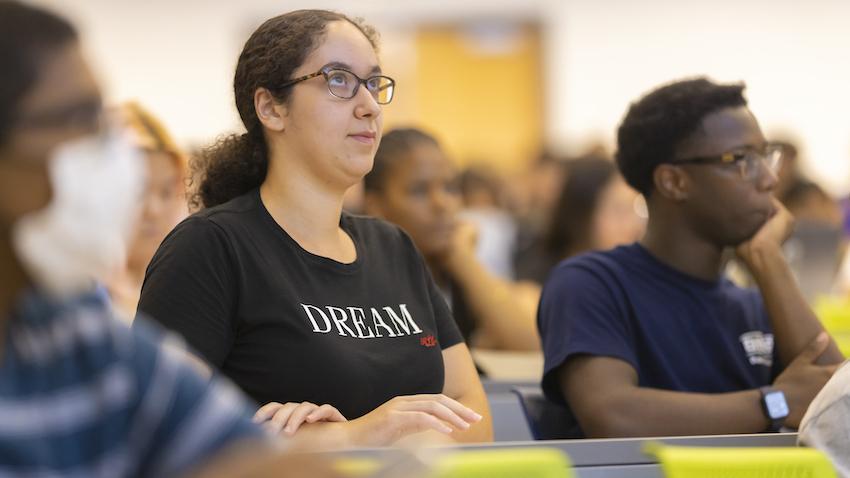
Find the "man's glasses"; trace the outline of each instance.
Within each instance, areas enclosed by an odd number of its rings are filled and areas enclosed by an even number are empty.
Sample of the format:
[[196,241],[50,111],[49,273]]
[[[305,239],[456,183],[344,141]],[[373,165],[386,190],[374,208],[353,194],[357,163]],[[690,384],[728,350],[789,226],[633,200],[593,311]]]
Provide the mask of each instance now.
[[362,79],[351,71],[337,67],[325,66],[317,72],[294,79],[280,86],[281,89],[294,85],[300,82],[320,76],[324,76],[329,91],[333,96],[343,99],[351,99],[356,95],[361,85],[365,86],[378,104],[385,105],[392,101],[394,94],[395,82],[392,78],[381,75],[377,75]]
[[739,170],[741,177],[746,180],[752,180],[757,179],[762,162],[774,175],[778,173],[784,154],[784,147],[780,144],[774,144],[768,143],[763,150],[751,149],[743,149],[735,151],[727,152],[717,156],[698,157],[682,159],[676,159],[669,162],[672,164],[710,164],[735,165]]

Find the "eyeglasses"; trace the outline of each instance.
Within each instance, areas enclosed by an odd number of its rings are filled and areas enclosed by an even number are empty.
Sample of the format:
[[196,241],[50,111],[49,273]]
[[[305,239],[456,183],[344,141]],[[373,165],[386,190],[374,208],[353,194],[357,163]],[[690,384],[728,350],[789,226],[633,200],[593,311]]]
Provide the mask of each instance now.
[[749,180],[754,180],[758,175],[762,163],[774,174],[778,173],[784,154],[784,147],[780,144],[774,144],[768,143],[762,151],[755,149],[745,149],[729,152],[717,156],[686,158],[688,159],[676,159],[668,163],[673,164],[707,164],[736,165],[740,172],[742,179]]
[[325,66],[317,72],[294,79],[280,86],[281,89],[294,85],[300,82],[320,76],[324,76],[329,92],[334,96],[341,99],[351,99],[356,95],[361,84],[365,86],[378,104],[385,105],[390,103],[394,97],[395,80],[387,76],[377,75],[365,79],[361,78],[351,71],[337,67]]

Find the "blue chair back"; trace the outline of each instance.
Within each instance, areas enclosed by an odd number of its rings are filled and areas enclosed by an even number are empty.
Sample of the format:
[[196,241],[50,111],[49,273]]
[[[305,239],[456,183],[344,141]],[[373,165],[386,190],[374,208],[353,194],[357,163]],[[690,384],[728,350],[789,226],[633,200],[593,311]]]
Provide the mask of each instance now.
[[583,434],[577,422],[571,412],[565,407],[548,400],[539,387],[515,387],[512,391],[519,397],[520,403],[534,440],[545,440],[583,438]]

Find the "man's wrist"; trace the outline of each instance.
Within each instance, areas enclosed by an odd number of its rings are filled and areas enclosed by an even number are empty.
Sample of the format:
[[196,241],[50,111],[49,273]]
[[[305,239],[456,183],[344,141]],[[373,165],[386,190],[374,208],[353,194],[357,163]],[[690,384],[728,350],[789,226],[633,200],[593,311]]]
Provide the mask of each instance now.
[[775,432],[780,430],[790,413],[790,410],[784,392],[780,389],[768,386],[764,386],[759,389],[762,410],[768,422],[767,431]]
[[738,254],[753,275],[757,275],[761,272],[765,271],[769,268],[771,264],[775,264],[779,260],[784,261],[784,258],[781,245],[777,243],[769,242],[761,242],[747,245],[745,249]]

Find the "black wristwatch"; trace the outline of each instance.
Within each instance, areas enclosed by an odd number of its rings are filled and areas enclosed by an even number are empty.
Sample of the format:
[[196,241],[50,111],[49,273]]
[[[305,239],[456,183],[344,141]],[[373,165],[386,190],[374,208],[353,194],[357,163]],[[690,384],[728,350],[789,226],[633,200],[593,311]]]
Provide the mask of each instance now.
[[767,431],[771,431],[775,432],[780,430],[790,411],[783,392],[768,386],[760,387],[762,409],[765,415],[770,421],[770,425]]

